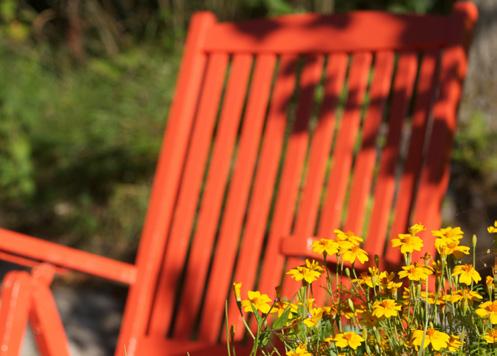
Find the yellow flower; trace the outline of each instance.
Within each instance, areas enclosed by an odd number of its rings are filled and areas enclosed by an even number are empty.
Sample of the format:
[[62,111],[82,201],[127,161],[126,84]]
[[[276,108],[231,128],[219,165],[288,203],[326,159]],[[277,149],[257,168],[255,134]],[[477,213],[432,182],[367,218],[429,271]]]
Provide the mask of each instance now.
[[493,226],[489,226],[487,227],[487,231],[490,233],[497,233],[497,220],[495,220]]
[[407,306],[409,306],[411,303],[411,292],[409,288],[403,287],[402,296],[402,305]]
[[493,329],[483,335],[483,337],[487,343],[491,344],[496,343],[497,343],[497,329]]
[[240,282],[237,282],[233,283],[233,288],[235,296],[237,302],[240,302],[241,300],[241,288],[242,284]]
[[402,286],[402,282],[396,282],[394,281],[395,277],[395,273],[393,272],[385,273],[387,272],[381,272],[386,274],[381,278],[381,287],[385,290],[393,290],[394,292]]
[[421,251],[423,246],[423,242],[417,234],[424,231],[424,226],[420,224],[415,224],[409,228],[409,234],[399,234],[397,238],[392,240],[392,247],[400,247],[401,252],[402,254],[411,253],[415,251]]
[[332,318],[336,317],[336,315],[338,311],[337,306],[332,304],[331,306],[326,306],[322,307],[323,311],[323,314],[328,316]]
[[[450,339],[449,335],[443,332],[438,331],[433,328],[427,328],[426,334],[424,338],[423,349],[427,348],[430,344],[432,346],[433,350],[438,351],[447,347]],[[412,344],[418,348],[421,344],[423,340],[423,330],[414,330],[413,335]]]
[[329,338],[325,339],[326,342],[331,341],[335,342],[336,346],[340,348],[343,348],[350,347],[354,350],[356,350],[361,344],[364,340],[361,336],[354,332],[343,332],[345,333],[341,333],[337,334],[334,338]]
[[494,286],[494,278],[491,276],[486,276],[486,282],[485,280],[488,290],[489,288],[489,294],[491,294],[491,290],[493,290]]
[[462,245],[457,245],[453,243],[447,245],[447,255],[452,255],[456,258],[461,258],[465,255],[469,255],[470,253],[470,247]]
[[337,242],[331,239],[327,239],[323,238],[319,240],[312,243],[312,251],[315,252],[319,254],[334,255],[338,252],[339,246]]
[[446,295],[443,297],[444,301],[447,301],[451,303],[455,303],[461,301],[461,300],[466,304],[470,301],[479,300],[483,298],[478,292],[470,290],[466,288],[463,289],[454,291],[449,295]]
[[461,258],[465,255],[470,255],[470,247],[462,245],[459,245],[459,241],[444,240],[436,239],[435,242],[435,246],[439,254],[447,256],[452,254],[456,258]]
[[487,290],[489,295],[493,295],[494,285],[494,278],[490,276],[486,276],[486,282]]
[[410,234],[416,235],[421,232],[425,230],[425,229],[424,225],[415,223],[417,224],[412,225],[409,229]]
[[401,310],[401,306],[395,303],[396,302],[392,299],[386,299],[379,301],[375,301],[373,305],[373,315],[378,318],[382,318],[383,317],[388,318],[397,316],[399,311]]
[[309,313],[308,318],[304,319],[304,324],[309,327],[313,327],[317,325],[321,319],[324,311],[322,308],[316,307],[318,308],[312,308]]
[[427,296],[425,292],[422,292],[420,296],[421,299],[427,303],[431,305],[443,305],[444,303],[444,302],[443,298],[435,298],[435,294],[431,292]]
[[306,258],[305,265],[299,266],[288,271],[287,274],[291,276],[294,280],[299,281],[305,280],[304,281],[310,284],[317,280],[320,276],[324,270],[318,262],[313,260],[311,261]]
[[242,307],[245,312],[253,312],[253,308],[265,314],[269,313],[271,309],[271,303],[272,301],[267,294],[262,294],[258,291],[248,291],[248,299],[242,301]]
[[308,305],[306,306],[308,310],[312,309],[314,306],[315,299],[310,297],[307,297],[304,301],[304,303],[300,302],[299,301],[299,305],[304,305],[305,302]]
[[460,350],[464,343],[465,342],[461,340],[459,336],[455,335],[451,335],[449,340],[448,343],[448,348],[450,352],[456,352]]
[[353,311],[349,306],[345,309],[341,311],[343,312],[341,313],[347,320],[356,319],[365,312],[364,308],[360,306],[358,307],[354,307]]
[[312,356],[312,354],[311,353],[307,351],[307,347],[305,345],[301,344],[296,349],[288,351],[286,353],[287,356]]
[[429,267],[417,264],[415,265],[402,266],[402,271],[398,272],[399,277],[402,279],[407,277],[410,280],[416,281],[425,280],[428,276],[432,274],[432,270]]
[[435,246],[439,254],[446,256],[449,255],[454,255],[454,257],[459,258],[463,257],[463,255],[468,255],[470,248],[467,246],[460,245],[460,241],[463,236],[463,230],[459,227],[454,228],[448,227],[437,230],[432,231],[432,235],[436,237],[435,242]]
[[350,248],[345,250],[342,255],[343,261],[353,263],[355,263],[356,259],[362,264],[363,264],[370,259],[369,258],[366,251],[361,248],[358,246],[353,246]]
[[478,309],[476,310],[476,314],[482,318],[483,319],[489,318],[492,325],[497,323],[497,301],[488,301],[479,305]]
[[357,235],[352,232],[345,232],[339,229],[335,229],[334,232],[337,238],[337,243],[339,244],[340,248],[349,248],[353,246],[358,246],[363,242],[363,238]]
[[374,288],[379,286],[381,285],[383,280],[388,278],[388,275],[386,271],[381,271],[380,273],[379,269],[375,266],[368,268],[369,274],[365,273],[361,273],[361,277],[357,279],[353,279],[352,281],[361,285],[366,285],[370,288]]
[[473,282],[478,283],[481,279],[479,273],[475,270],[473,266],[469,264],[465,264],[463,265],[459,265],[455,266],[452,275],[453,277],[459,276],[459,282],[467,285],[471,285],[472,283]]
[[380,284],[381,280],[387,277],[387,272],[385,271],[381,271],[375,266],[373,266],[368,268],[369,275],[371,276],[371,280],[372,284],[370,287],[377,286]]
[[463,237],[464,233],[460,227],[445,227],[447,228],[442,228],[438,230],[433,230],[432,232],[433,236],[443,240],[451,240],[460,241]]
[[294,318],[294,317],[298,312],[298,305],[287,301],[277,301],[273,307],[276,311],[279,317],[288,309],[289,309],[288,318],[290,320]]

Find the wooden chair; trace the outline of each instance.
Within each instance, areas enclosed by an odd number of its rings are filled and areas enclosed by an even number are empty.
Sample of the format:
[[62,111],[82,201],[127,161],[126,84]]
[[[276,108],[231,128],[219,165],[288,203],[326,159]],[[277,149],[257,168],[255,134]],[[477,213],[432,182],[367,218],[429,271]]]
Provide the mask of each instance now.
[[17,355],[26,323],[33,325],[43,355],[68,355],[66,337],[48,286],[54,275],[76,271],[130,286],[116,355],[150,355],[223,354],[225,300],[230,300],[227,310],[229,321],[235,324],[237,341],[245,336],[230,291],[233,281],[242,281],[244,291],[257,288],[271,293],[280,284],[285,269],[313,255],[309,248],[314,237],[330,236],[336,227],[366,235],[365,249],[372,255],[382,255],[388,265],[396,265],[401,257],[391,248],[387,238],[405,230],[411,222],[422,222],[429,230],[439,226],[441,205],[449,180],[449,158],[456,125],[456,114],[467,65],[466,51],[478,11],[472,3],[457,3],[451,16],[398,15],[380,12],[359,12],[327,16],[303,14],[237,23],[218,23],[211,13],[197,13],[192,19],[149,204],[136,263],[123,263],[6,230],[0,230],[0,258],[33,268],[32,272],[13,271],[3,281],[0,321],[0,355]]

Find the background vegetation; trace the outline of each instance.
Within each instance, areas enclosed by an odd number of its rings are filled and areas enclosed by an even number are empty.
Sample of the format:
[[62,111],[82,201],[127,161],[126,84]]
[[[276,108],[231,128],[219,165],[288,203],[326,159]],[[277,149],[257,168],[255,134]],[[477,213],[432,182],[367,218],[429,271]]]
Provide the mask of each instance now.
[[[358,9],[375,8],[401,12],[444,12],[451,8],[451,0],[205,0],[139,0],[0,0],[0,137],[0,225],[118,258],[131,259],[137,243],[169,103],[173,89],[188,20],[194,10],[211,9],[222,19],[228,20],[267,16],[300,11],[340,12]],[[484,223],[477,219],[465,218],[478,226],[486,226],[490,214],[495,216],[496,197],[487,193],[495,190],[497,159],[497,143],[488,125],[490,108],[482,109],[473,105],[466,110],[454,155],[454,176],[451,190],[456,213],[449,215],[449,219],[472,215],[483,216]],[[480,85],[471,98],[480,98],[478,92],[485,92]],[[476,186],[480,198],[475,200],[472,189]]]

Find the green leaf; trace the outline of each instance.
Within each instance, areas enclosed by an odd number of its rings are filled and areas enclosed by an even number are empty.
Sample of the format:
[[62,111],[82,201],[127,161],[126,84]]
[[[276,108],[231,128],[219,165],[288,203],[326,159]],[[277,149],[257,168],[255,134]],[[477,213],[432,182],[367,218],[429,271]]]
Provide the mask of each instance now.
[[273,328],[277,330],[282,328],[286,325],[291,311],[291,307],[287,307],[283,312],[274,322],[273,324]]

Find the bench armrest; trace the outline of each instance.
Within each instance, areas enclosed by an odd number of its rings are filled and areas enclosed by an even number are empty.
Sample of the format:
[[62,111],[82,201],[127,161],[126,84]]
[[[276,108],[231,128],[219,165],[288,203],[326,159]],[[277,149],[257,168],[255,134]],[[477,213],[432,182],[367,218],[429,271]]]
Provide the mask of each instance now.
[[[24,265],[30,266],[34,263],[36,264],[45,262],[53,265],[56,267],[80,272],[128,285],[133,284],[136,278],[136,268],[134,265],[65,246],[26,235],[4,229],[0,229],[0,251],[12,255],[11,261]],[[0,259],[2,258],[2,254],[0,254]]]

